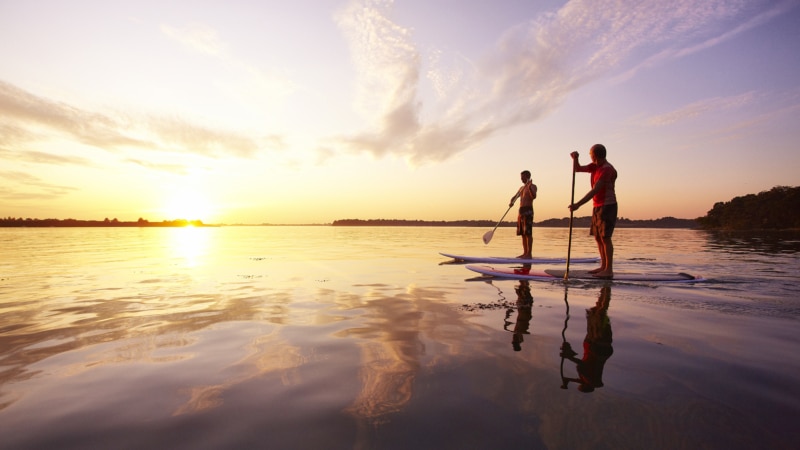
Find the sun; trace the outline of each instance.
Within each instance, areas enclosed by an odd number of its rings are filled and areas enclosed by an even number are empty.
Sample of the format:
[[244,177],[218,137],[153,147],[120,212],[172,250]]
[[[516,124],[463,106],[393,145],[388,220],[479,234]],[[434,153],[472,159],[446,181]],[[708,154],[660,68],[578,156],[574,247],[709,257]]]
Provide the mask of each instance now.
[[176,220],[183,219],[191,221],[198,220],[205,222],[211,221],[214,212],[214,208],[205,193],[197,190],[181,188],[173,190],[166,195],[166,201],[163,208],[167,220]]

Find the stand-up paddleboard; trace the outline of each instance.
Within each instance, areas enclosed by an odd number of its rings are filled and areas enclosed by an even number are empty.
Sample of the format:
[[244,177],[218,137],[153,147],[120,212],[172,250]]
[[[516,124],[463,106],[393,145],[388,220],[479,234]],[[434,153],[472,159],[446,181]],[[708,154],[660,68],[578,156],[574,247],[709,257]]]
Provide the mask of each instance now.
[[[474,263],[510,264],[553,264],[566,263],[566,258],[537,258],[525,259],[513,257],[470,256],[452,254],[440,252],[441,255],[446,257],[451,258],[457,262]],[[601,261],[599,257],[585,257],[581,258],[570,258],[570,262],[578,264],[583,263],[593,263]]]
[[[498,268],[484,265],[470,265],[465,268],[484,275],[501,278],[521,280],[554,281],[564,279],[565,270],[557,269],[534,270],[523,267],[502,267]],[[693,282],[702,281],[703,277],[698,277],[685,273],[654,273],[614,272],[613,281],[648,282]],[[568,279],[591,280],[601,281],[605,278],[598,277],[585,270],[570,270]]]

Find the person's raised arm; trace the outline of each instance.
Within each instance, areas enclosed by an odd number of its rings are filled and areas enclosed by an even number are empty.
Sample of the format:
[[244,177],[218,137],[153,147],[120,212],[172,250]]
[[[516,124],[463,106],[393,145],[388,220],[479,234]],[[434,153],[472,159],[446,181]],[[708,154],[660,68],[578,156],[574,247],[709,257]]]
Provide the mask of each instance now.
[[573,171],[578,172],[587,171],[588,167],[589,166],[582,166],[579,162],[579,154],[576,150],[569,155],[572,157],[573,161]]

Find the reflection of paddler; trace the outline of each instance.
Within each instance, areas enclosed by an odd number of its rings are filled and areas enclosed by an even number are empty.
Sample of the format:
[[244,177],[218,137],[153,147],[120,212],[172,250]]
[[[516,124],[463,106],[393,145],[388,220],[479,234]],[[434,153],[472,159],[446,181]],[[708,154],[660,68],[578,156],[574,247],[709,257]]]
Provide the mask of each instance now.
[[607,315],[610,299],[610,285],[602,287],[596,306],[586,310],[587,324],[587,333],[583,343],[584,353],[582,359],[577,359],[575,353],[567,341],[562,344],[561,357],[576,363],[578,378],[563,378],[563,389],[571,381],[579,383],[578,389],[583,392],[591,392],[596,388],[603,386],[602,376],[605,363],[613,354],[611,325]]
[[[527,263],[522,265],[522,267],[518,268],[514,268],[514,273],[517,274],[526,274],[530,273],[531,266],[532,265]],[[528,293],[530,296],[530,290],[529,286],[527,287]],[[514,288],[518,290],[520,288]]]
[[532,307],[533,299],[530,288],[529,281],[525,280],[521,280],[515,290],[518,296],[517,303],[517,318],[513,332],[512,345],[514,351],[520,351],[524,334],[529,334],[528,330],[532,316]]

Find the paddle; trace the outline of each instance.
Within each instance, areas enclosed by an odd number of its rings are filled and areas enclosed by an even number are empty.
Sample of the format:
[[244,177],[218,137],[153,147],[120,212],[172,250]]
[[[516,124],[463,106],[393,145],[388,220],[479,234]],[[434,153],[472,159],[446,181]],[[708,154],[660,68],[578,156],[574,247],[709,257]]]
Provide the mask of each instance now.
[[509,207],[495,226],[492,230],[488,232],[483,235],[483,240],[484,244],[488,244],[491,240],[493,236],[494,232],[502,222],[505,217],[510,210],[513,206],[513,204],[509,206]]
[[[565,281],[569,279],[569,271],[571,248],[572,237],[573,231],[573,222],[574,212],[572,211],[572,207],[570,207],[569,233],[568,244],[568,250],[566,262],[566,268],[564,276]],[[575,181],[575,169],[573,161],[572,180],[571,197],[570,206],[574,205]]]

